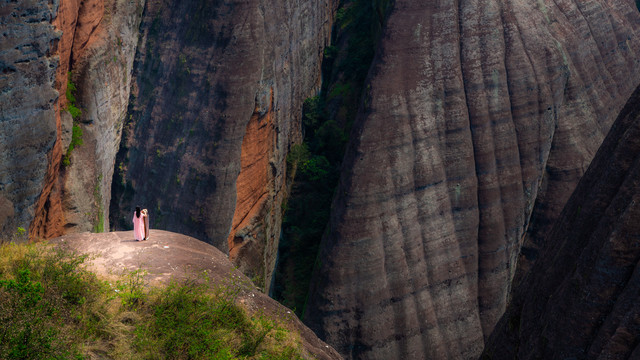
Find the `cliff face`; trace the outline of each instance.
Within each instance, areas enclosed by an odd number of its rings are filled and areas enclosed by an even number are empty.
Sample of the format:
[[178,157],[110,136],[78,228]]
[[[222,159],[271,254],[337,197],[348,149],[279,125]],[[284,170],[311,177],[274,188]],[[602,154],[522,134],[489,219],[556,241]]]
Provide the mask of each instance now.
[[[107,209],[110,193],[110,183],[121,126],[129,94],[129,77],[137,36],[137,30],[142,8],[142,1],[108,0],[64,0],[47,3],[31,1],[3,4],[1,25],[4,38],[2,45],[3,90],[0,101],[3,105],[2,124],[2,158],[0,162],[0,213],[2,232],[5,236],[15,232],[18,226],[29,229],[30,237],[51,237],[67,231],[81,231],[108,227],[101,209]],[[84,129],[84,146],[72,153],[70,166],[60,166],[71,140],[71,133],[74,121],[66,110],[69,105],[65,95],[70,70],[79,90],[77,106],[82,109],[82,114],[76,121],[79,128]]]
[[640,334],[640,304],[637,300],[640,295],[640,227],[637,220],[640,215],[640,88],[630,98],[576,189],[546,239],[542,254],[522,283],[512,294],[513,299],[488,341],[482,359],[568,359],[634,359],[640,356],[638,341]]
[[[57,115],[62,123],[62,152],[66,153],[70,141],[72,124],[82,130],[82,144],[70,153],[69,164],[60,168],[59,162],[49,166],[56,166],[60,170],[52,185],[51,192],[44,191],[40,199],[43,211],[36,213],[31,232],[45,238],[71,232],[108,230],[108,209],[115,156],[119,146],[121,130],[127,108],[131,78],[131,72],[144,1],[108,0],[92,0],[88,1],[62,1],[56,23],[63,33],[60,49],[61,64],[57,76],[57,86],[61,94],[65,93],[68,79],[67,73],[71,72],[70,80],[77,86],[77,105],[83,113],[74,121],[68,112],[62,111]],[[63,109],[67,101],[64,95],[59,100]]]
[[369,92],[354,126],[327,234],[324,238],[304,320],[347,358],[387,359],[392,358],[475,358],[504,310],[522,242],[537,246],[591,160],[620,108],[639,80],[640,18],[632,1],[479,1],[423,2],[395,0],[370,77]]
[[36,203],[43,188],[52,176],[46,165],[56,156],[52,152],[56,141],[55,102],[58,95],[54,87],[57,63],[56,48],[60,35],[50,23],[55,16],[56,4],[42,4],[36,1],[5,2],[0,9],[0,153],[0,234],[5,237],[16,232],[18,226],[28,230],[36,209]]
[[202,239],[229,253],[236,264],[246,273],[264,280],[267,285],[274,264],[281,216],[280,204],[286,192],[285,156],[291,143],[300,139],[299,121],[303,100],[318,88],[320,80],[320,63],[324,46],[329,36],[332,8],[331,1],[296,2],[280,1],[275,3],[256,0],[234,3],[194,0],[190,1],[163,1],[147,3],[141,27],[141,39],[135,67],[135,88],[115,178],[112,206],[112,223],[119,228],[129,228],[132,209],[138,204],[150,210],[152,227],[182,232]]
[[78,23],[73,49],[72,70],[73,79],[78,89],[77,98],[83,112],[79,119],[79,125],[82,130],[83,144],[72,152],[69,165],[64,169],[62,189],[62,207],[65,219],[65,232],[96,231],[109,230],[108,214],[115,157],[119,148],[121,133],[127,110],[130,90],[132,67],[138,39],[138,31],[145,0],[113,0],[107,1],[83,1],[79,13],[79,19],[85,19]]

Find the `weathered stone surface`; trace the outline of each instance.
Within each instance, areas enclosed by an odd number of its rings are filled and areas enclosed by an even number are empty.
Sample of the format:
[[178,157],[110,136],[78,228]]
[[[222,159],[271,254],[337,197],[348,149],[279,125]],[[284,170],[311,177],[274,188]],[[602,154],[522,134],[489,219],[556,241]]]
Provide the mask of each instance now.
[[[78,225],[81,230],[96,229],[98,220],[102,219],[103,226],[108,228],[107,214],[113,165],[129,95],[129,82],[143,1],[109,0],[64,0],[49,2],[26,1],[3,4],[0,27],[3,31],[2,52],[2,91],[0,102],[2,109],[0,175],[0,194],[6,201],[2,205],[4,218],[2,232],[6,235],[15,232],[17,226],[28,228],[30,237],[43,238],[59,235]],[[62,158],[70,144],[73,119],[65,109],[68,105],[65,95],[69,70],[73,72],[73,79],[78,88],[78,107],[82,108],[83,114],[79,120],[83,122],[85,146],[73,153],[71,166],[61,167]],[[7,204],[12,204],[13,211],[4,211]]]
[[304,358],[324,360],[340,359],[339,353],[323,342],[288,309],[267,296],[251,284],[250,280],[237,270],[224,254],[212,246],[196,239],[184,235],[158,230],[150,230],[150,240],[141,242],[134,241],[133,232],[114,232],[101,234],[79,233],[68,235],[50,240],[53,244],[85,254],[90,254],[94,257],[90,264],[90,269],[103,276],[107,277],[127,271],[133,271],[141,268],[146,271],[146,279],[154,285],[167,284],[170,280],[191,279],[205,271],[214,284],[222,284],[239,287],[237,303],[251,314],[263,314],[279,322],[282,327],[300,332]]
[[539,1],[395,1],[370,77],[370,90],[356,122],[345,160],[328,232],[323,242],[304,320],[346,358],[387,359],[396,358],[469,359],[478,357],[488,336],[504,310],[521,245],[528,230],[535,246],[558,213],[587,167],[617,113],[639,81],[640,19],[633,1],[585,0]]
[[[150,210],[152,226],[188,234],[209,242],[226,252],[230,251],[235,263],[248,273],[269,282],[279,238],[280,204],[285,192],[286,154],[291,143],[300,139],[301,102],[319,88],[322,51],[328,40],[332,8],[330,0],[301,2],[291,1],[266,2],[262,1],[229,2],[196,0],[178,1],[147,2],[141,30],[142,34],[135,71],[136,87],[132,101],[131,121],[126,129],[120,160],[122,171],[117,176],[112,207],[112,223],[120,229],[130,226],[132,208],[138,204]],[[247,173],[235,186],[244,160]]]
[[79,14],[80,21],[76,30],[73,54],[83,54],[73,60],[73,76],[78,88],[78,101],[84,113],[80,117],[80,125],[83,130],[83,145],[72,152],[71,165],[65,171],[63,206],[66,221],[64,226],[67,232],[109,229],[108,214],[115,159],[120,144],[122,127],[126,116],[130,92],[133,62],[137,44],[139,27],[145,0],[115,0],[107,1],[84,1]]
[[514,291],[508,308],[488,340],[482,359],[636,359],[640,354],[640,302],[640,210],[640,87],[629,100],[549,234],[540,257],[520,285]]
[[55,14],[57,2],[44,2],[28,0],[17,2],[3,1],[0,7],[0,202],[0,235],[5,237],[16,232],[17,227],[28,229],[36,210],[36,203],[44,186],[51,174],[46,170],[56,139],[56,128],[54,104],[58,95],[54,87],[55,76],[58,59],[55,53],[55,48],[60,35],[50,23]]

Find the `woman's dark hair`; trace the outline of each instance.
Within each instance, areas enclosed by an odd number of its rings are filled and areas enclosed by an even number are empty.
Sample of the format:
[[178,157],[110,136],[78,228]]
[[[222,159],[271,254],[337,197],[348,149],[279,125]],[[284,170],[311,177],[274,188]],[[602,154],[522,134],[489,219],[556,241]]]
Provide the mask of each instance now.
[[136,212],[136,217],[139,218],[141,214],[141,211],[140,206],[136,206],[135,210]]

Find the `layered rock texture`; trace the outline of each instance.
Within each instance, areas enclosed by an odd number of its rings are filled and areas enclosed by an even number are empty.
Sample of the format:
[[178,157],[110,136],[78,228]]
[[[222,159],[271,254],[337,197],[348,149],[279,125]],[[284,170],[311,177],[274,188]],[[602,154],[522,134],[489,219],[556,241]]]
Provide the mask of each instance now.
[[640,17],[632,1],[589,0],[535,1],[395,1],[370,76],[369,91],[355,124],[334,203],[328,232],[323,240],[304,320],[346,358],[379,359],[402,358],[475,359],[505,308],[521,245],[529,242],[523,263],[535,259],[535,250],[589,164],[619,110],[640,80],[638,57],[640,49]]
[[68,235],[50,240],[56,245],[83,254],[89,254],[93,257],[89,268],[101,276],[108,277],[127,271],[134,271],[140,269],[145,271],[145,280],[155,285],[168,284],[171,280],[198,279],[204,271],[213,284],[218,285],[222,284],[237,289],[236,303],[244,308],[251,314],[265,315],[284,327],[300,334],[300,342],[304,358],[321,360],[340,359],[339,353],[316,337],[291,311],[259,291],[250,280],[237,270],[224,254],[212,246],[196,239],[184,235],[158,230],[150,230],[150,240],[142,242],[135,242],[132,231],[99,234],[79,233]]
[[49,5],[36,1],[22,1],[18,2],[4,2],[0,8],[0,189],[0,232],[4,237],[15,232],[19,226],[27,230],[34,216],[37,201],[43,188],[52,175],[46,167],[53,156],[52,151],[56,142],[55,102],[58,95],[54,86],[58,61],[55,53],[56,43],[60,40],[60,35],[50,23],[55,16],[55,5]]
[[[82,131],[82,145],[69,154],[69,164],[60,167],[60,156],[53,158],[49,167],[59,171],[42,193],[31,229],[31,235],[47,238],[65,233],[91,230],[100,231],[108,228],[108,208],[111,192],[111,182],[116,154],[119,147],[121,131],[128,104],[132,65],[136,47],[138,30],[145,0],[130,1],[122,0],[97,0],[77,1],[61,1],[57,17],[54,23],[63,33],[58,49],[60,61],[57,74],[56,87],[62,95],[58,101],[60,109],[57,115],[62,152],[66,153],[70,142],[73,123]],[[67,104],[66,93],[68,81],[73,82],[77,89],[77,105],[83,113],[74,121],[64,109]]]
[[334,5],[329,1],[292,2],[288,1],[267,2],[255,0],[235,3],[202,0],[166,1],[147,2],[141,29],[141,38],[135,68],[135,87],[131,102],[130,121],[126,127],[119,157],[112,206],[112,222],[119,229],[130,227],[132,209],[138,204],[150,210],[152,227],[172,230],[198,237],[229,253],[237,266],[268,286],[275,261],[281,216],[280,204],[286,193],[286,155],[291,142],[300,141],[300,121],[302,101],[319,89],[322,52],[330,34],[330,20]]
[[640,216],[640,88],[632,95],[546,239],[542,254],[520,285],[515,290],[508,308],[489,339],[482,359],[636,359],[640,357],[640,302],[640,226],[638,220]]
[[[11,2],[2,5],[2,73],[3,89],[0,101],[2,105],[2,158],[0,162],[0,213],[2,232],[5,237],[14,232],[18,226],[29,229],[29,236],[38,238],[55,236],[65,232],[108,228],[104,211],[108,206],[115,153],[118,148],[121,125],[125,114],[129,95],[129,83],[143,1],[107,0],[64,0],[48,2],[29,1]],[[60,165],[71,141],[73,122],[84,131],[84,146],[71,154],[71,163],[66,166]],[[66,110],[69,105],[65,95],[70,77],[79,89],[77,104],[83,111],[75,121]]]

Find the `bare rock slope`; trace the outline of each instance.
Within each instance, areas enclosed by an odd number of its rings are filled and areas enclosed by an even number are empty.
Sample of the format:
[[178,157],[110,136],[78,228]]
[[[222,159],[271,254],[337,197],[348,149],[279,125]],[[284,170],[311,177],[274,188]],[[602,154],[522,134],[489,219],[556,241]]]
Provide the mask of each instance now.
[[513,294],[508,308],[489,339],[482,359],[635,359],[640,358],[640,304],[637,300],[640,296],[640,207],[640,87],[630,98],[548,236],[542,255]]
[[51,243],[85,254],[92,254],[91,269],[99,274],[107,277],[139,269],[147,270],[146,279],[155,285],[168,283],[172,278],[177,280],[195,276],[205,271],[214,283],[230,284],[241,288],[236,302],[253,314],[261,312],[270,317],[284,323],[286,327],[301,333],[301,341],[307,357],[325,360],[341,358],[335,350],[320,340],[288,309],[268,297],[253,286],[250,280],[235,268],[224,254],[212,246],[201,241],[184,235],[158,230],[151,230],[149,240],[141,242],[135,241],[132,231],[95,234],[96,233],[76,233],[52,239]]
[[475,359],[504,310],[522,244],[526,242],[525,252],[534,256],[520,259],[524,265],[535,258],[535,250],[590,162],[619,110],[640,80],[640,17],[632,0],[489,1],[396,1],[390,14],[370,78],[369,90],[351,136],[327,234],[323,240],[304,320],[346,358],[377,359],[404,358]]

